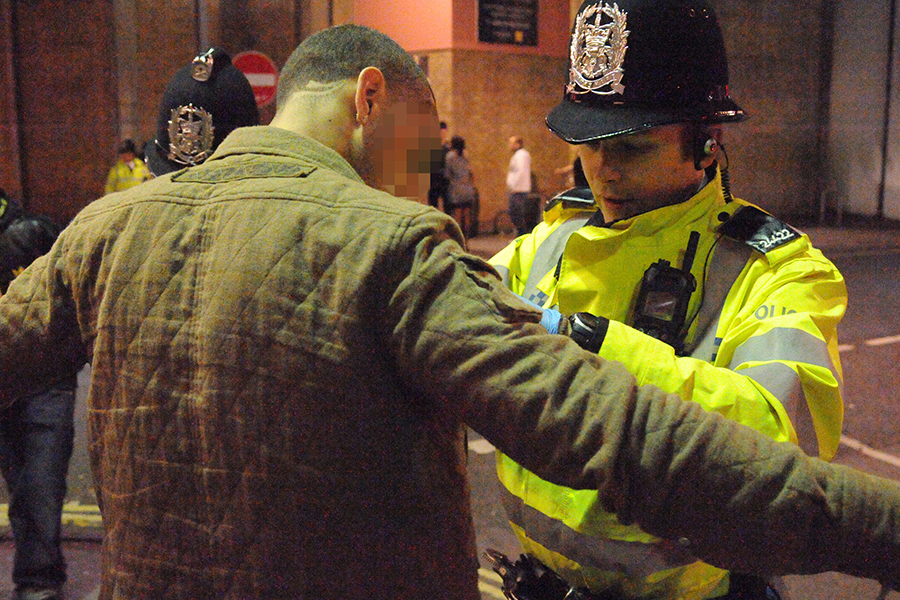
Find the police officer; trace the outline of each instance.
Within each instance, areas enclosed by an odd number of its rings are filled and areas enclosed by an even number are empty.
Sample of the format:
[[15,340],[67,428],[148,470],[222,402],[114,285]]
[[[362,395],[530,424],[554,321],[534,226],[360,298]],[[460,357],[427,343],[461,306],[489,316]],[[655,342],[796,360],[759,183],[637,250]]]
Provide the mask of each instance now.
[[167,85],[160,104],[157,119],[157,136],[146,145],[145,152],[150,170],[157,176],[202,163],[234,128],[259,125],[259,114],[252,87],[244,74],[234,66],[228,53],[220,48],[210,48],[177,71]]
[[[66,490],[66,477],[73,446],[74,432],[73,419],[76,379],[71,376],[42,393],[20,399],[0,414],[0,464],[10,495],[9,516],[15,547],[12,579],[15,585],[14,600],[52,600],[62,597],[61,588],[66,579],[66,567],[61,547],[61,516]],[[49,251],[60,230],[50,219],[27,213],[0,189],[0,295],[4,294],[14,277],[35,259]]]
[[[562,102],[546,118],[551,131],[577,148],[592,194],[569,193],[548,204],[543,221],[530,234],[517,239],[492,259],[512,290],[542,306],[568,315],[581,344],[624,364],[644,383],[651,383],[782,441],[797,443],[809,453],[830,461],[837,449],[842,423],[841,374],[835,330],[848,302],[842,276],[804,235],[750,203],[731,197],[721,124],[743,120],[745,113],[730,97],[724,44],[716,16],[704,0],[586,0],[577,13],[571,39],[570,68]],[[501,454],[497,466],[509,518],[526,551],[555,570],[575,586],[628,598],[686,599],[767,597],[767,582],[723,571],[693,557],[689,544],[654,537],[602,510],[595,493],[550,485]]]

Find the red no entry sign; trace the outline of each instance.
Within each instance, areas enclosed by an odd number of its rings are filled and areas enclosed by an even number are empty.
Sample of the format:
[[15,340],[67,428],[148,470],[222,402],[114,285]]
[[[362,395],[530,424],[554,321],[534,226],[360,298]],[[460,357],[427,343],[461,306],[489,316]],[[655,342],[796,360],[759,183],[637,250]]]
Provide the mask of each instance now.
[[279,72],[274,62],[264,53],[256,51],[245,51],[236,55],[232,61],[237,68],[244,73],[252,87],[257,105],[261,108],[271,102],[275,96]]

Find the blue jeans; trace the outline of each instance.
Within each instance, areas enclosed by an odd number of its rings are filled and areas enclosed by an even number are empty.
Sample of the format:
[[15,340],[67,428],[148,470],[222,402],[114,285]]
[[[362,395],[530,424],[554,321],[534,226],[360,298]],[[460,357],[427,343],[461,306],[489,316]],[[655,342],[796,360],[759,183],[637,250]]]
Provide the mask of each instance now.
[[66,567],[61,548],[61,514],[66,491],[66,477],[73,448],[74,432],[73,419],[76,381],[74,377],[69,381],[62,383],[42,393],[18,400],[8,409],[0,413],[0,465],[9,490],[10,502],[9,517],[14,538],[15,552],[12,579],[17,587],[57,587],[66,580]]

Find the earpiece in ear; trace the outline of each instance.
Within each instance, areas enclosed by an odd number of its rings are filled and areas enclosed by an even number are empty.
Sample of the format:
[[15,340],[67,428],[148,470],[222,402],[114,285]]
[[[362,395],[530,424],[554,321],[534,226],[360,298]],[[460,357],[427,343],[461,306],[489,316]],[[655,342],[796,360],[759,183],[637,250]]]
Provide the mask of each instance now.
[[705,159],[715,154],[718,150],[719,146],[714,137],[709,137],[705,138],[701,136],[696,139],[694,150],[694,165],[697,170],[701,170],[701,162]]

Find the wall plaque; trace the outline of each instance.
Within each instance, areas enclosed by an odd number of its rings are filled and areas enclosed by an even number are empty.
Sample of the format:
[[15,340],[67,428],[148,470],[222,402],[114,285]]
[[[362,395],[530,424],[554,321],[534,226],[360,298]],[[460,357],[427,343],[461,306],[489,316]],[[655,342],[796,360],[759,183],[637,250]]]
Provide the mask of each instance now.
[[509,44],[531,46],[536,46],[538,42],[538,0],[478,0],[478,38],[480,42],[500,44]]

